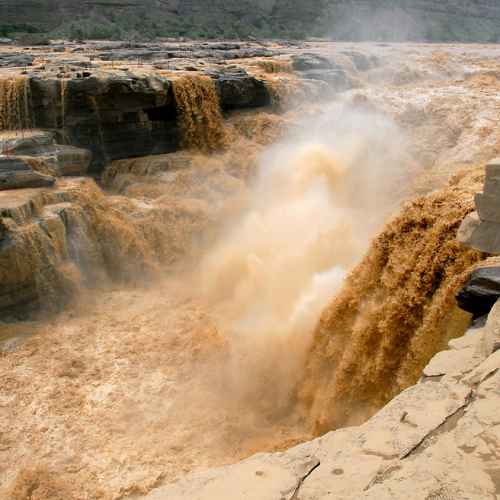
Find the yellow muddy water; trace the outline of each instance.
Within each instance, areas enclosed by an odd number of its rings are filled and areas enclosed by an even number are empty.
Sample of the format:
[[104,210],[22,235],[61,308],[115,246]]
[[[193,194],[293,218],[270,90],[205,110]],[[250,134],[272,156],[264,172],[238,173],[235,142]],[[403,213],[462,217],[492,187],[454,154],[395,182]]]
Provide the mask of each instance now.
[[32,127],[32,119],[29,84],[29,79],[21,77],[7,79],[0,79],[0,131],[5,130],[17,130],[28,129]]
[[219,99],[213,79],[207,76],[193,75],[187,75],[174,78],[173,89],[182,137],[182,144],[184,148],[208,152],[219,150],[225,145],[226,139]]
[[[399,128],[372,113],[333,110],[334,118],[324,123],[317,111],[298,136],[287,130],[297,117],[266,112],[233,114],[224,124],[212,79],[185,75],[173,83],[185,151],[156,157],[121,160],[110,164],[102,177],[105,192],[88,180],[71,189],[71,193],[51,202],[52,209],[64,211],[65,227],[40,206],[40,217],[53,222],[52,239],[37,224],[26,224],[15,235],[19,252],[0,265],[0,279],[35,283],[48,304],[60,300],[59,288],[67,291],[68,304],[60,315],[17,325],[7,349],[0,354],[0,498],[42,500],[138,498],[158,485],[197,469],[231,463],[257,452],[281,450],[332,428],[363,421],[389,399],[417,379],[425,362],[451,338],[463,332],[469,318],[456,309],[453,297],[467,270],[483,256],[458,246],[454,239],[459,222],[472,208],[472,195],[480,186],[481,172],[456,177],[449,186],[399,207],[402,200],[412,197],[413,165],[408,162]],[[276,95],[296,91],[293,74],[287,81],[288,66],[260,64],[261,70],[276,78]],[[421,145],[433,147],[436,132],[431,130]],[[0,337],[13,326],[1,326]]]
[[417,382],[425,366],[436,352],[444,349],[451,338],[461,335],[470,324],[470,316],[457,308],[455,295],[475,263],[484,258],[479,252],[464,248],[455,239],[457,230],[464,217],[473,210],[473,195],[481,187],[482,173],[481,168],[455,180],[451,186],[407,204],[399,216],[389,222],[372,244],[365,258],[350,274],[340,292],[322,314],[307,361],[306,371],[299,393],[312,429],[316,434],[347,425],[356,425],[365,420],[401,391]]

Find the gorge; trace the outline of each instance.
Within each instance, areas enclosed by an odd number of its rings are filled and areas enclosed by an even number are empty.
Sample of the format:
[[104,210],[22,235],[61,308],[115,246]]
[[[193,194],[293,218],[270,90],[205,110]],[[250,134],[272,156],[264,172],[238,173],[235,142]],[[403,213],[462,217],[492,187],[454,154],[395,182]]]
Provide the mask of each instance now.
[[495,157],[500,156],[498,81],[500,52],[496,45],[465,45],[305,42],[218,42],[160,41],[137,48],[126,42],[60,42],[24,51],[13,45],[1,46],[0,69],[0,499],[222,499],[422,498],[495,499],[500,491],[498,437],[498,304],[487,318],[471,325],[473,315],[459,308],[455,297],[475,271],[496,266],[495,246],[481,247],[479,229],[491,222],[476,194],[496,195]]

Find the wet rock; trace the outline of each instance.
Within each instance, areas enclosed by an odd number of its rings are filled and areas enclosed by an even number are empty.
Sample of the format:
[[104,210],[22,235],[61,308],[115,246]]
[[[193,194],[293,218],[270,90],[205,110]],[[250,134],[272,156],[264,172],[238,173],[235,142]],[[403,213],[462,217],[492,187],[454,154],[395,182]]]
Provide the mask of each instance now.
[[92,155],[89,150],[67,145],[56,145],[45,151],[43,155],[49,161],[53,162],[54,170],[61,176],[80,176],[86,174],[91,163]]
[[6,136],[0,139],[0,149],[9,152],[9,157],[15,157],[22,156],[25,162],[31,158],[36,161],[40,162],[50,171],[60,176],[77,175],[83,175],[87,173],[92,157],[91,151],[84,149],[68,145],[63,145],[55,143],[55,136],[53,132],[35,130],[19,135]]
[[206,72],[216,79],[217,87],[219,93],[221,106],[225,110],[260,107],[271,105],[271,97],[269,91],[263,81],[259,80],[254,77],[249,75],[246,71],[236,68],[221,72]]
[[31,66],[33,63],[34,57],[30,55],[26,54],[18,53],[0,53],[0,67],[18,67]]
[[0,137],[0,151],[7,151],[11,155],[28,155],[42,151],[45,147],[53,145],[55,141],[54,133],[47,131],[36,130],[34,131],[19,133],[5,134]]
[[45,129],[57,129],[67,143],[82,149],[92,151],[91,172],[100,172],[106,163],[118,159],[173,152],[178,148],[179,140],[175,106],[170,80],[160,77],[135,76],[125,71],[123,74],[96,72],[92,77],[61,80],[35,77],[31,82],[33,109],[37,127]]
[[[7,238],[0,242],[0,265],[2,279],[0,281],[0,317],[7,313],[23,317],[38,309],[42,302],[54,310],[64,306],[69,296],[66,292],[70,284],[66,278],[65,267],[68,263],[70,244],[80,245],[79,235],[85,233],[81,226],[78,232],[73,224],[70,228],[77,233],[70,234],[62,217],[49,208],[63,204],[71,205],[74,212],[85,214],[81,206],[66,203],[79,197],[80,189],[92,181],[82,178],[62,181],[52,189],[43,188],[21,189],[9,191],[0,191],[0,216],[8,226]],[[78,248],[83,252],[88,248],[82,245]]]
[[28,188],[24,189],[0,191],[0,218],[2,218],[3,224],[8,232],[10,223],[21,224],[27,221],[32,217],[36,215],[36,207],[42,202],[43,198],[44,188]]
[[457,301],[459,306],[464,310],[473,314],[474,318],[478,318],[489,313],[491,309],[500,296],[500,267],[485,267],[474,270],[464,286],[457,295]]
[[0,190],[4,190],[24,188],[31,188],[52,186],[55,181],[54,177],[36,172],[25,160],[15,157],[10,157],[2,156],[0,159]]
[[344,91],[353,88],[353,85],[350,79],[347,75],[345,71],[337,69],[329,70],[314,69],[314,70],[303,71],[299,73],[302,78],[308,80],[315,80],[324,82],[328,84],[330,88],[336,91]]
[[334,62],[327,58],[317,54],[309,53],[302,53],[304,54],[292,55],[292,61],[293,69],[296,71],[320,70],[331,69],[336,66]]
[[99,54],[99,58],[104,61],[116,61],[120,60],[127,61],[151,61],[154,57],[158,55],[157,51],[150,49],[146,49],[144,50],[114,50],[110,52],[103,52]]

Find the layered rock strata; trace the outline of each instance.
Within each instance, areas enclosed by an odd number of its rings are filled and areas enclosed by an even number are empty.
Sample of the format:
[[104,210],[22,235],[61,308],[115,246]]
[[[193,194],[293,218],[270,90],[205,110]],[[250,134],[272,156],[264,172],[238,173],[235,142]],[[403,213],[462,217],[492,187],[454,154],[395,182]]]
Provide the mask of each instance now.
[[464,221],[460,228],[458,235],[459,241],[475,249],[492,254],[500,254],[500,158],[490,161],[486,166],[486,175],[483,193],[476,194],[475,199],[476,211],[469,215]]

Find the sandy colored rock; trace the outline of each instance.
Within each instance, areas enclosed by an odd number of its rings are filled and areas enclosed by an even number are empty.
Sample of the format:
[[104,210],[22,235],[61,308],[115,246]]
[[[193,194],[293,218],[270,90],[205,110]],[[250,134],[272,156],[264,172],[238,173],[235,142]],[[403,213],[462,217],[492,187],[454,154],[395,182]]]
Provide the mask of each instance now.
[[475,196],[476,209],[481,220],[484,221],[494,222],[500,225],[500,195],[496,196],[480,193]]
[[466,216],[460,226],[457,233],[457,241],[465,245],[469,245],[469,242],[471,242],[474,234],[477,229],[481,223],[479,216],[476,211]]
[[470,247],[480,251],[495,255],[500,254],[500,224],[488,221],[480,221],[480,224],[476,225],[476,221],[470,219],[463,223],[468,226],[466,230],[463,225],[459,241]]
[[[500,418],[497,411],[500,403],[500,358],[497,352],[484,353],[482,364],[469,344],[473,336],[476,344],[481,338],[481,331],[469,331],[463,347],[456,341],[453,350],[438,355],[425,370],[430,372],[439,371],[444,380],[422,382],[404,392],[362,426],[339,430],[280,454],[262,454],[236,465],[187,477],[174,484],[157,488],[144,498],[155,500],[254,498],[253,494],[258,491],[259,500],[275,500],[277,496],[273,487],[258,482],[261,471],[266,471],[276,479],[276,484],[282,485],[281,498],[289,499],[318,500],[332,498],[343,500],[368,499],[396,500],[409,497],[420,500],[442,497],[464,500],[477,499],[496,499],[498,475],[500,436]],[[320,462],[306,477],[295,469],[297,463],[303,463],[308,457]],[[498,303],[489,316],[490,329],[498,335],[498,321],[500,310]],[[464,376],[465,368],[464,363],[477,368]],[[253,480],[256,487],[249,490],[248,485]],[[288,487],[295,482],[295,489]]]

